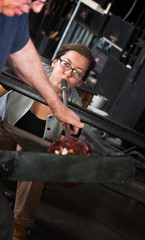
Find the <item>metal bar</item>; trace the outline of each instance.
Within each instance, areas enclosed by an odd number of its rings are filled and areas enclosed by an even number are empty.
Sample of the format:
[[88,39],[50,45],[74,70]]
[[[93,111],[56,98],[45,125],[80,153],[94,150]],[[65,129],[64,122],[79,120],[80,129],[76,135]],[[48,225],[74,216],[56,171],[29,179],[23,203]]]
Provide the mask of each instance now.
[[41,102],[47,105],[45,101],[38,93],[38,92],[29,86],[27,85],[19,79],[13,75],[5,72],[2,72],[2,74],[0,74],[0,84],[1,84],[10,88],[11,89],[12,89],[20,93],[33,99]]
[[69,21],[61,38],[58,44],[54,53],[52,57],[52,61],[55,59],[57,52],[63,43],[65,38],[67,35],[70,29],[71,29],[72,32],[71,26],[73,23],[73,21],[78,11],[81,4],[81,3],[79,0],[74,10],[70,20]]
[[[61,85],[62,97],[64,105],[67,106],[68,106],[68,102],[67,91],[68,91],[67,86],[67,80],[63,79],[62,78]],[[66,123],[65,124],[65,135],[66,137],[70,137],[70,124]]]
[[103,39],[114,47],[121,52],[124,50],[117,45],[105,37],[103,37]]
[[0,174],[2,179],[11,180],[41,181],[58,182],[87,182],[110,183],[116,183],[120,184],[126,182],[132,182],[134,178],[135,172],[135,161],[132,157],[126,156],[107,156],[93,155],[89,157],[81,155],[60,155],[44,153],[29,152],[25,152],[7,151],[0,150]]
[[[78,114],[81,120],[85,123],[89,124],[89,125],[104,131],[117,137],[133,144],[143,149],[145,149],[145,136],[125,126],[97,114],[79,106],[72,103],[73,102],[68,102],[68,107]],[[47,105],[45,101],[36,91],[19,80],[5,75],[4,74],[0,74],[0,83],[5,85],[25,95],[30,97]]]
[[109,119],[99,115],[86,109],[80,107],[73,104],[74,103],[69,103],[68,105],[72,110],[76,112],[79,116],[83,122],[88,124],[99,129],[111,134],[119,138],[129,142],[143,149],[145,149],[145,137],[144,135],[139,133],[132,129],[118,123]]
[[[11,125],[4,122],[1,122],[0,125],[0,127],[4,129],[16,143],[20,145],[23,151],[27,151],[42,152],[46,152],[46,151],[49,147],[51,143],[50,142],[28,132],[16,127]],[[0,149],[2,149],[1,147],[0,145]]]

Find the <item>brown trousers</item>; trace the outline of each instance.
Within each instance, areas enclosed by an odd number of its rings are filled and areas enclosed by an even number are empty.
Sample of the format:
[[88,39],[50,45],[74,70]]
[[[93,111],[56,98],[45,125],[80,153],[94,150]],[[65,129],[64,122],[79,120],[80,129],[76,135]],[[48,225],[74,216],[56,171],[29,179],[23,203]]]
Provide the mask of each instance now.
[[15,223],[20,225],[28,227],[32,227],[34,223],[35,215],[37,207],[39,203],[44,185],[44,182],[38,182],[22,181],[18,181],[17,186],[15,203],[14,210],[14,217]]

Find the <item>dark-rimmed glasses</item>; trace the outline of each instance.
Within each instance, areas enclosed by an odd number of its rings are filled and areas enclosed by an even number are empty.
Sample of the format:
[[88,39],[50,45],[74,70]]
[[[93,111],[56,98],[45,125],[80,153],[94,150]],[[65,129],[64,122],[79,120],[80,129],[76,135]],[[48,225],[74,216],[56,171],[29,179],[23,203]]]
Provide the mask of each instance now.
[[64,70],[69,71],[71,68],[72,70],[72,74],[74,78],[78,80],[82,79],[84,75],[77,70],[73,68],[72,67],[68,62],[60,58],[59,57],[60,63],[60,65]]

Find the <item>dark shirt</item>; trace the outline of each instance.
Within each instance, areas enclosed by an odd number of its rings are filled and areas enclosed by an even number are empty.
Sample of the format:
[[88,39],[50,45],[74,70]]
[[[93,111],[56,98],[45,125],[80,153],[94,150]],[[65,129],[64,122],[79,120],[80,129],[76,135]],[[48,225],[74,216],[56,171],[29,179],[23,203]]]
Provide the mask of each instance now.
[[21,49],[25,46],[29,39],[28,17],[28,14],[23,14],[20,16],[16,15],[13,17],[8,17],[4,15],[0,14],[0,72],[5,64],[9,55],[10,54],[15,52]]
[[37,136],[42,138],[44,133],[46,120],[42,120],[38,118],[29,110],[15,125],[16,126],[20,128],[33,134],[37,135]]

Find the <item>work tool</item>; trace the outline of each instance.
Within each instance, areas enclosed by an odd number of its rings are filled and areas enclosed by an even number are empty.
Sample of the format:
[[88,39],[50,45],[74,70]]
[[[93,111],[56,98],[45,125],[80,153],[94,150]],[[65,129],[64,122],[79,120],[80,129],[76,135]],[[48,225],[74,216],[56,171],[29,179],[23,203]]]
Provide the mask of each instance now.
[[[61,84],[62,97],[64,105],[67,106],[68,106],[68,93],[67,84],[67,80],[66,79],[62,79]],[[65,124],[65,137],[70,137],[71,133],[70,135],[70,124],[66,123]]]

